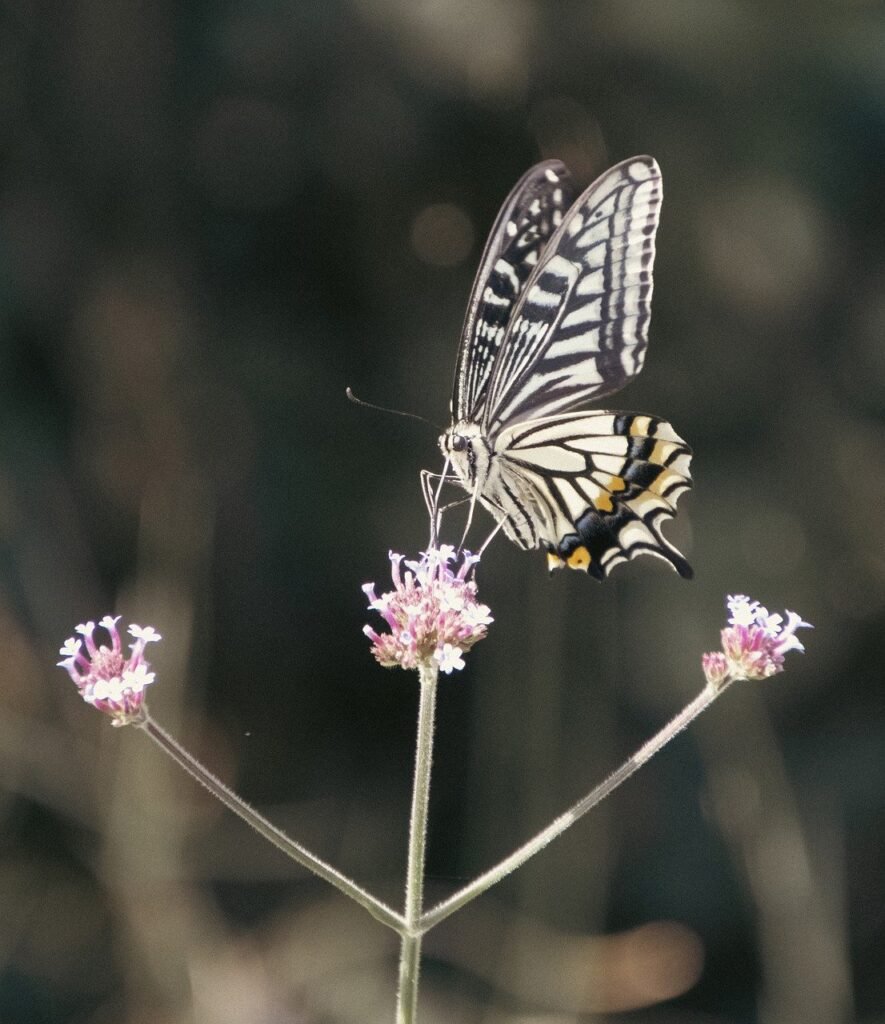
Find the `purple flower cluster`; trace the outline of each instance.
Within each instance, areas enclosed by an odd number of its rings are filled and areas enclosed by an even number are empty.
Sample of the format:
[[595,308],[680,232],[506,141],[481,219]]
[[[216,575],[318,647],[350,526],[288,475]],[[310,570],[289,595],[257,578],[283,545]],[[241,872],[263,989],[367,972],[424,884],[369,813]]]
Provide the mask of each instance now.
[[435,661],[441,671],[448,674],[464,667],[463,654],[486,635],[488,625],[493,621],[487,606],[476,600],[476,584],[470,573],[480,557],[464,552],[460,567],[455,568],[458,558],[453,546],[445,545],[424,552],[420,561],[406,561],[402,555],[390,553],[394,590],[376,596],[374,584],[365,584],[363,589],[369,599],[369,607],[382,615],[390,628],[391,633],[379,634],[367,624],[363,631],[371,639],[373,654],[382,666],[415,669],[422,662]]
[[718,686],[737,679],[762,680],[782,671],[786,652],[793,650],[804,652],[804,648],[794,633],[799,628],[813,628],[794,612],[786,611],[786,624],[781,614],[771,614],[758,602],[744,595],[728,596],[727,602],[730,613],[729,625],[721,631],[722,650],[704,654],[702,660],[703,668],[708,684]]
[[69,672],[84,700],[112,718],[112,725],[119,726],[140,722],[143,718],[144,690],[156,677],[143,655],[146,644],[161,640],[160,635],[151,627],[129,626],[128,631],[134,638],[128,659],[123,655],[121,638],[116,626],[119,617],[106,616],[98,623],[110,634],[111,646],[97,644],[94,637],[96,624],[91,621],[77,626],[76,631],[82,638],[70,637],[59,651],[65,657],[57,664]]

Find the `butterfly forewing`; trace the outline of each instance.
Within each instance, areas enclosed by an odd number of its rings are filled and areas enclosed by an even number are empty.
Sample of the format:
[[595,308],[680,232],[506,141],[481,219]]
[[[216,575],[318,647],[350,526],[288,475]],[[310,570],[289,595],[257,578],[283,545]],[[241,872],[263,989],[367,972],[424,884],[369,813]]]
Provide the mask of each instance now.
[[593,183],[570,208],[523,287],[504,337],[498,343],[482,417],[484,433],[491,437],[513,420],[556,413],[617,390],[641,371],[647,342],[656,233],[662,194],[660,169],[652,157],[637,157],[613,167]]
[[455,421],[479,419],[493,368],[514,308],[528,278],[537,265],[544,247],[561,223],[563,214],[573,201],[574,191],[567,169],[558,161],[546,161],[530,169],[515,186],[500,212],[488,240],[473,287],[465,319],[457,363],[452,409]]

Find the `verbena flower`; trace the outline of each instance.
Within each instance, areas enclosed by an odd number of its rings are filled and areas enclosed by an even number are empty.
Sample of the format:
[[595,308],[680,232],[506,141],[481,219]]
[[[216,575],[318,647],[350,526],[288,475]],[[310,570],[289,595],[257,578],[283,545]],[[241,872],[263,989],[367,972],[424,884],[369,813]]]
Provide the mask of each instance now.
[[704,672],[709,685],[720,686],[729,681],[740,679],[761,680],[783,671],[785,654],[792,650],[804,652],[804,648],[794,632],[799,628],[814,628],[793,611],[786,611],[786,623],[781,613],[770,614],[767,609],[745,595],[728,596],[727,603],[730,612],[729,625],[721,631],[722,650],[704,654],[702,660]]
[[128,631],[135,639],[130,646],[130,656],[124,657],[120,635],[116,625],[120,617],[105,616],[99,624],[110,635],[111,647],[97,644],[94,636],[96,624],[91,621],[77,626],[76,631],[82,638],[70,637],[59,651],[65,657],[57,664],[69,672],[84,700],[112,718],[112,725],[119,726],[140,722],[143,718],[144,692],[146,686],[153,682],[155,677],[143,655],[146,644],[162,639],[152,627],[129,626]]
[[388,667],[398,666],[413,670],[422,662],[435,661],[441,671],[447,674],[464,667],[463,655],[486,634],[488,625],[493,621],[489,608],[476,600],[477,587],[471,571],[480,558],[465,551],[458,566],[458,558],[452,546],[445,545],[425,551],[419,561],[408,561],[401,555],[391,552],[390,557],[394,589],[377,597],[374,584],[365,584],[362,588],[369,599],[369,607],[382,615],[392,632],[380,634],[367,624],[363,632],[372,640],[372,651],[379,663]]

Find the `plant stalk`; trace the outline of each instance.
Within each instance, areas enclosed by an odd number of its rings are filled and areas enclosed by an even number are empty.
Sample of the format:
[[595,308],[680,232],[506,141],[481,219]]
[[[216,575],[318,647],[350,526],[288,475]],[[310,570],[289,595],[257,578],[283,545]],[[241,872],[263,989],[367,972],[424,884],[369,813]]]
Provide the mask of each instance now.
[[405,907],[399,970],[396,1024],[415,1024],[417,1017],[417,1003],[420,965],[421,933],[420,924],[423,906],[423,887],[426,852],[426,842],[438,670],[436,663],[430,660],[419,664],[420,692],[413,792],[410,820]]
[[719,685],[707,684],[700,694],[650,740],[608,777],[538,834],[499,863],[421,917],[419,930],[423,934],[518,868],[607,797],[708,707],[724,692],[733,680],[729,680]]
[[167,754],[229,809],[285,854],[334,886],[361,905],[380,922],[402,934],[405,922],[401,916],[337,870],[317,857],[267,820],[212,774],[149,716],[145,710],[144,719],[136,724]]

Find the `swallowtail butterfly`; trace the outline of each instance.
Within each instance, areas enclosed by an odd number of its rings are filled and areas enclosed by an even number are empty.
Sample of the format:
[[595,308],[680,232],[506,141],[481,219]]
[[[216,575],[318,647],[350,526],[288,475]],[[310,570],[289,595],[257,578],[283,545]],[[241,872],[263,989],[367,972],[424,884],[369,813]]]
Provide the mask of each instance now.
[[609,169],[576,199],[569,172],[559,161],[544,161],[525,173],[504,203],[487,242],[468,306],[458,355],[451,409],[453,423],[438,440],[460,483],[492,513],[510,539],[523,549],[546,548],[550,569],[568,566],[603,580],[616,565],[643,553],[664,558],[684,578],[693,575],[687,560],[661,535],[661,523],[675,514],[677,498],[690,487],[690,449],[667,422],[652,415],[575,409],[618,390],[641,371],[647,345],[656,232],[662,196],[661,172],[654,158],[640,155]]

